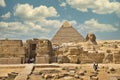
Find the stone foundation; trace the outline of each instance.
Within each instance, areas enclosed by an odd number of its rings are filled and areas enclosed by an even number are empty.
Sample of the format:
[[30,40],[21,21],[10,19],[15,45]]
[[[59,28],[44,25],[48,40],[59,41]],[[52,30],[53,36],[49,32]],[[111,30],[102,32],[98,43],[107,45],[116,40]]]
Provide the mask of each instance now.
[[24,61],[22,58],[0,58],[0,64],[22,64]]
[[49,64],[50,60],[49,61],[49,56],[38,56],[40,57],[36,57],[36,59],[35,63],[40,63],[38,64],[44,63]]

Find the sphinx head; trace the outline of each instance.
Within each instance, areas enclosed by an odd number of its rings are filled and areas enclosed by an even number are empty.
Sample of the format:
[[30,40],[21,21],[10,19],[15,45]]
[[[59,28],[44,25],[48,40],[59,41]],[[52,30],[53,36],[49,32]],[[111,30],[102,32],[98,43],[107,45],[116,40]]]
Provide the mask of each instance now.
[[91,33],[88,33],[86,37],[86,41],[89,41],[93,43],[98,44],[96,42],[96,38],[95,34]]

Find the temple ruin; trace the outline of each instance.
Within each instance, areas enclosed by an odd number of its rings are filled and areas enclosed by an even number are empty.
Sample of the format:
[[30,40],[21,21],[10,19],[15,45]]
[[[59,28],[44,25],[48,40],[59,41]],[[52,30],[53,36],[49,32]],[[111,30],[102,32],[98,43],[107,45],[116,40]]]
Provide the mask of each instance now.
[[22,40],[0,40],[0,64],[20,64],[24,63],[25,56],[26,52],[25,47],[24,49]]
[[102,63],[120,63],[120,42],[119,40],[113,41],[96,41],[96,35],[92,33],[88,33],[86,37],[86,39],[72,27],[73,26],[66,21],[65,21],[61,27],[52,39],[51,41],[47,39],[37,39],[37,38],[26,40],[27,41],[23,43],[22,40],[10,40],[8,39],[0,40],[0,64],[16,64],[33,63],[41,63],[39,64],[46,63],[78,63],[76,64],[85,63],[91,63],[95,62]]
[[[120,80],[120,40],[96,40],[97,36],[93,33],[88,33],[85,38],[72,27],[69,23],[65,21],[58,32],[54,36],[51,41],[47,39],[39,39],[37,38],[29,39],[24,42],[21,40],[16,40],[4,39],[0,40],[0,80]],[[99,63],[99,69],[96,71],[94,71],[93,66],[93,62]]]

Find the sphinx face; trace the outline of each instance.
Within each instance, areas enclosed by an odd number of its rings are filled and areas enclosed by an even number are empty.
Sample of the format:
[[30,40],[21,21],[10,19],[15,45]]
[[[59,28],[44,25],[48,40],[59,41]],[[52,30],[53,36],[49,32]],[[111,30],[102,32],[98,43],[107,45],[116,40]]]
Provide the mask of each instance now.
[[90,41],[95,41],[95,38],[93,34],[89,34],[88,36]]

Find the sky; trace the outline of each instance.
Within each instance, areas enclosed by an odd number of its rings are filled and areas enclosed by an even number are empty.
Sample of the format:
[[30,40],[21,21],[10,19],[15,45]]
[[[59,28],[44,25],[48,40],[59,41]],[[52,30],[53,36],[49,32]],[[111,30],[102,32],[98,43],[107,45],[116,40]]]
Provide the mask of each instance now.
[[51,41],[52,38],[59,29],[63,23],[64,21],[68,21],[79,33],[85,37],[86,37],[87,33],[94,33],[96,36],[97,40],[120,40],[120,0],[0,0],[0,39],[7,39],[5,38],[12,39],[18,39],[25,40],[35,38],[44,39],[42,38],[50,39]]

